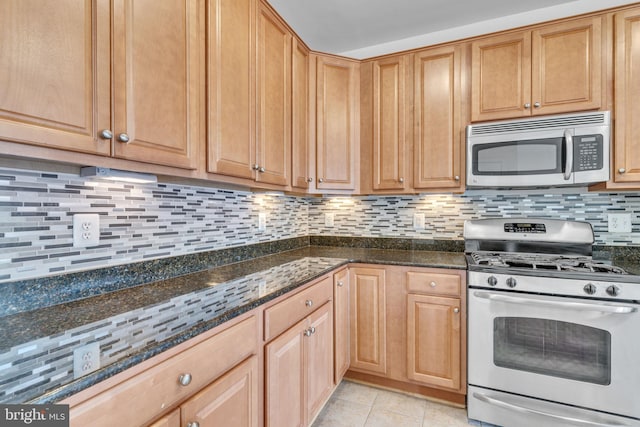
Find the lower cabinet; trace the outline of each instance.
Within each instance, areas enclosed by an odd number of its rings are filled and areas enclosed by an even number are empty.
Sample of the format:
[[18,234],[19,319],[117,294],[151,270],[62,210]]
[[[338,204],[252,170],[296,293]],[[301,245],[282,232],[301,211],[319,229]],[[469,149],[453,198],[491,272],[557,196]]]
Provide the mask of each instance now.
[[350,365],[350,336],[349,323],[350,307],[349,303],[350,295],[349,269],[345,268],[335,273],[333,278],[334,282],[334,348],[335,353],[334,362],[334,375],[335,385],[339,384]]
[[297,323],[265,347],[266,382],[265,391],[265,426],[282,427],[298,427],[307,426],[317,414],[333,390],[333,305],[331,301],[326,303],[306,318]]

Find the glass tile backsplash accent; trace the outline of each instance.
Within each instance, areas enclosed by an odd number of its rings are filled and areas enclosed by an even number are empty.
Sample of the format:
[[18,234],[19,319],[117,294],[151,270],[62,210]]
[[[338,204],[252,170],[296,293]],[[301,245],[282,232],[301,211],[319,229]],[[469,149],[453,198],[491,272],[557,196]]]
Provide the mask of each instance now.
[[[482,193],[477,190],[460,195],[438,194],[428,195],[333,197],[307,198],[274,193],[263,193],[171,184],[126,184],[69,174],[0,168],[0,281],[4,282],[129,263],[133,262],[312,235],[366,237],[401,237],[438,240],[462,240],[463,220],[493,217],[546,217],[589,221],[594,226],[597,245],[640,245],[640,194],[636,192],[624,193],[575,193],[529,194],[525,191],[493,192]],[[72,236],[72,216],[76,213],[98,213],[100,217],[100,245],[88,248],[74,248]],[[631,233],[608,233],[607,213],[630,213],[633,229]],[[425,214],[425,229],[413,229],[414,213]],[[258,231],[258,215],[261,211],[267,213],[266,231]],[[334,213],[334,227],[325,227],[324,213]]]

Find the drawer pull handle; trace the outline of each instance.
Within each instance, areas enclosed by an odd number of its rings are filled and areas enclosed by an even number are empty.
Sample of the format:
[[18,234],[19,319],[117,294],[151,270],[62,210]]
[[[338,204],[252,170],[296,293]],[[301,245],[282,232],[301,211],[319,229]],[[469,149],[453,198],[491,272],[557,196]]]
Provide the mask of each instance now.
[[307,329],[304,331],[304,335],[307,337],[310,337],[312,333],[311,330],[312,329]]
[[342,287],[344,285],[343,281],[338,281],[337,284],[337,286]]
[[191,382],[192,378],[191,374],[187,373],[183,374],[181,374],[178,379],[179,383],[183,386],[188,386]]
[[433,282],[430,282],[430,286],[433,288],[435,288],[437,285],[435,281],[431,281]]
[[192,422],[189,422],[187,425],[187,427],[200,427],[200,424],[196,421]]
[[312,307],[313,305],[313,301],[311,300],[307,300],[306,299],[305,304],[308,307]]

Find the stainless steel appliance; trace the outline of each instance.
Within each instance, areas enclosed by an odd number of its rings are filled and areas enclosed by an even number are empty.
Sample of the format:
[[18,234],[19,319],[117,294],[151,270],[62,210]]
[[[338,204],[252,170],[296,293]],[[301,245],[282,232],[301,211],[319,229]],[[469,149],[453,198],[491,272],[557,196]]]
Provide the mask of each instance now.
[[464,234],[468,265],[468,418],[503,426],[640,426],[640,287],[639,278],[616,267],[592,260],[593,231],[589,223],[542,219],[507,219],[465,221]]
[[535,187],[585,185],[590,183],[608,181],[609,175],[610,136],[610,112],[604,111],[483,123],[467,126],[467,187]]

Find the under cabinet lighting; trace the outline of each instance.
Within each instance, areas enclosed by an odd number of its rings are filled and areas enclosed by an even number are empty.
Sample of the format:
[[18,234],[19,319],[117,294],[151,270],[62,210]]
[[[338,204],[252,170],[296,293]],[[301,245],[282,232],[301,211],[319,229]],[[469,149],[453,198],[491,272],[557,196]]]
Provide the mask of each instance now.
[[153,183],[157,182],[157,178],[155,175],[137,172],[127,171],[101,167],[82,167],[80,170],[80,176],[85,177],[93,177],[117,181],[135,183]]

